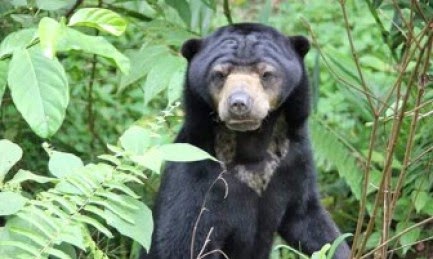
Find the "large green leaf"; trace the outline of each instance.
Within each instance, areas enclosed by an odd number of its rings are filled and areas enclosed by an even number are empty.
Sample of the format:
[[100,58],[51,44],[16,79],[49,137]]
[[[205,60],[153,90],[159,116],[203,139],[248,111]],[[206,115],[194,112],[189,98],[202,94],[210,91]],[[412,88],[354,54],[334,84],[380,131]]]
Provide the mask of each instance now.
[[145,76],[150,70],[154,65],[156,61],[161,59],[162,57],[170,55],[170,51],[166,46],[158,45],[150,45],[152,46],[147,46],[139,50],[133,50],[128,52],[127,55],[130,59],[131,63],[131,68],[129,74],[122,74],[120,80],[120,87],[119,91],[121,91],[131,84],[135,82]]
[[36,0],[36,5],[37,3],[38,8],[51,11],[61,9],[70,6],[75,3],[75,0]]
[[2,99],[6,88],[7,78],[8,65],[8,61],[4,60],[0,60],[0,106],[1,108]]
[[175,9],[178,13],[181,18],[185,23],[188,26],[190,26],[191,22],[191,12],[190,7],[187,1],[185,0],[166,0],[166,3]]
[[123,148],[127,151],[134,155],[143,155],[147,148],[149,147],[150,143],[150,136],[151,132],[143,127],[137,126],[133,125],[135,126],[132,126],[127,130],[123,133],[119,140]]
[[39,23],[38,32],[41,47],[44,54],[46,56],[49,58],[53,58],[55,55],[56,51],[56,47],[59,36],[61,35],[63,26],[55,20],[51,18],[47,17],[43,17]]
[[175,143],[171,144],[162,145],[159,149],[161,152],[163,160],[182,162],[195,161],[209,159],[214,161],[218,161],[218,160],[206,152],[192,145],[185,143]]
[[23,153],[21,148],[16,144],[6,139],[2,139],[1,141],[0,139],[0,182],[2,182],[4,178],[4,177],[12,167],[13,166],[21,159]]
[[0,47],[0,58],[4,57],[6,55],[12,54],[15,50],[24,48],[28,46],[35,38],[36,34],[36,29],[32,28],[27,28],[29,29],[24,29],[14,32],[10,34],[1,42]]
[[151,69],[143,86],[145,103],[147,103],[158,95],[162,91],[167,88],[169,83],[170,79],[176,71],[185,66],[184,59],[179,57],[171,56],[168,56],[156,61],[152,69]]
[[[406,254],[407,252],[416,241],[418,241],[421,233],[421,229],[418,227],[419,228],[415,228],[404,234],[400,237],[400,244],[402,245],[403,249],[403,254]],[[413,222],[409,222],[403,221],[398,223],[397,224],[396,229],[396,233],[399,233],[410,227],[415,224]]]
[[24,206],[27,201],[27,199],[17,193],[7,191],[9,192],[0,192],[0,215],[10,215],[15,213],[19,211]]
[[21,184],[22,182],[29,181],[33,181],[39,183],[44,183],[53,182],[57,181],[57,179],[43,176],[39,175],[37,175],[29,171],[20,169],[8,183],[13,184]]
[[95,28],[99,30],[107,32],[117,36],[121,35],[125,31],[126,27],[126,21],[118,14],[112,11],[107,9],[97,8],[83,8],[74,13],[70,19],[68,26],[85,26]]
[[124,220],[114,213],[109,210],[105,209],[105,217],[104,217],[107,221],[107,223],[117,229],[121,234],[129,237],[141,244],[146,250],[149,250],[151,242],[151,238],[153,230],[153,226],[152,213],[150,209],[143,203],[135,199],[125,195],[121,195],[125,203],[133,205],[139,209],[134,210],[131,214],[132,220],[133,218],[133,223],[129,223]]
[[126,74],[128,73],[130,67],[130,63],[128,58],[121,53],[110,43],[102,36],[89,36],[78,31],[70,28],[65,28],[64,32],[58,41],[57,50],[60,51],[81,50],[85,52],[94,54],[109,58],[113,60],[121,71]]
[[167,94],[168,98],[168,103],[170,104],[177,100],[181,97],[183,88],[184,79],[185,75],[186,67],[182,67],[184,68],[181,68],[173,74],[168,84]]
[[50,173],[59,178],[62,178],[72,174],[74,171],[80,168],[84,167],[82,160],[78,157],[72,154],[63,152],[53,151],[52,155],[51,153],[50,159],[48,165]]
[[44,138],[51,136],[59,129],[64,119],[66,110],[69,100],[69,88],[65,72],[62,66],[57,59],[50,59],[44,56],[38,47],[30,50],[24,49],[15,51],[11,61],[8,76],[8,82],[12,98],[18,110],[36,134]]

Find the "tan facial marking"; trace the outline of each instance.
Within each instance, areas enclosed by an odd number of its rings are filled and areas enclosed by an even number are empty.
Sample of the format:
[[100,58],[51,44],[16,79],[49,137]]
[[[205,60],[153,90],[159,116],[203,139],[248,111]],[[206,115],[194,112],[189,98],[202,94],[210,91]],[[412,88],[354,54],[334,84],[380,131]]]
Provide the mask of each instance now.
[[[233,116],[230,112],[229,100],[231,95],[240,91],[248,95],[251,100],[251,106],[249,112],[240,120],[251,121],[256,121],[259,127],[261,121],[266,117],[269,112],[277,108],[279,104],[279,97],[281,93],[281,79],[276,74],[275,68],[268,64],[264,63],[260,63],[253,67],[231,67],[228,65],[218,65],[213,68],[213,74],[222,80],[213,80],[210,88],[215,108],[218,112],[220,119],[226,123],[235,122]],[[265,72],[271,75],[270,80],[266,78]]]

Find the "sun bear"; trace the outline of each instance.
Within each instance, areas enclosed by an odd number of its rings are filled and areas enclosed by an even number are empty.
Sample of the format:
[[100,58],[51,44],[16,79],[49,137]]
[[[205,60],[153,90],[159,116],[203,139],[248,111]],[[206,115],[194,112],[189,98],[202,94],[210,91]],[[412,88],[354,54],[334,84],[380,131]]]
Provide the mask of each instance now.
[[[264,259],[269,257],[274,236],[277,232],[291,246],[309,254],[334,241],[341,234],[320,203],[317,187],[307,122],[310,111],[309,96],[309,86],[303,60],[310,47],[309,41],[303,36],[286,37],[271,27],[259,24],[243,23],[225,26],[203,39],[193,39],[186,41],[182,47],[181,52],[188,62],[184,91],[185,122],[175,141],[179,143],[189,143],[206,151],[216,157],[221,163],[210,160],[184,163],[171,162],[166,164],[154,210],[155,229],[149,254],[142,258],[167,259],[223,258],[240,259]],[[333,258],[348,259],[350,252],[348,244],[342,243]]]

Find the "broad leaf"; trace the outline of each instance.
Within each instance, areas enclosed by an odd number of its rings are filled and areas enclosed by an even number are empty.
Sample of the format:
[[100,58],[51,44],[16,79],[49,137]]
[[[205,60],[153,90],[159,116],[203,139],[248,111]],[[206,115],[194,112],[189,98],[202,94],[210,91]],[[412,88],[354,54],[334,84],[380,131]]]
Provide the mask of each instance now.
[[10,0],[10,3],[15,7],[26,6],[27,4],[27,0]]
[[45,56],[49,58],[53,58],[55,56],[56,50],[57,41],[62,31],[63,26],[55,20],[51,18],[47,17],[43,17],[39,23],[38,32],[41,47],[43,52]]
[[64,32],[58,42],[57,49],[59,51],[81,50],[85,52],[102,56],[113,60],[121,71],[126,74],[128,73],[130,66],[129,59],[121,53],[110,43],[102,36],[89,36],[78,31],[70,28],[66,27]]
[[168,99],[168,103],[170,104],[176,101],[181,98],[183,87],[184,80],[186,68],[185,66],[174,73],[169,82],[167,92]]
[[412,195],[412,199],[415,205],[415,208],[418,213],[424,208],[431,195],[431,194],[425,191],[414,191]]
[[74,13],[70,19],[68,26],[85,26],[95,28],[99,30],[107,32],[117,36],[121,35],[125,31],[126,27],[126,21],[118,14],[112,11],[107,9],[97,8],[83,8]]
[[119,91],[121,91],[131,84],[144,77],[150,70],[153,67],[156,60],[160,60],[162,57],[170,55],[169,49],[165,46],[158,45],[154,46],[155,45],[136,50],[130,51],[127,55],[130,59],[131,63],[131,67],[130,72],[126,75],[122,73],[120,80],[120,87]]
[[22,153],[23,155],[22,149],[16,144],[6,139],[2,139],[1,141],[0,139],[0,182],[2,182],[4,178],[4,177],[12,167],[13,166],[22,158]]
[[[421,231],[419,227],[418,227],[404,234],[400,237],[400,244],[402,245],[403,249],[403,254],[406,254],[407,252],[410,248],[413,243],[419,240],[419,235],[420,237]],[[397,225],[396,229],[396,233],[399,233],[411,226],[415,224],[411,222],[399,222]]]
[[132,126],[127,130],[126,130],[120,138],[119,140],[123,148],[127,151],[134,155],[143,155],[146,150],[149,146],[150,142],[150,131],[144,128],[137,126]]
[[145,100],[145,104],[157,96],[157,94],[167,88],[169,81],[171,77],[176,71],[185,66],[184,60],[178,57],[172,56],[168,56],[158,60],[157,60],[152,69],[151,69],[143,86]]
[[10,65],[8,76],[8,82],[12,97],[16,107],[35,133],[41,137],[46,138],[53,135],[60,127],[64,119],[66,110],[69,100],[69,88],[65,72],[62,66],[57,59],[50,59],[44,56],[39,49],[31,49],[33,50],[22,49],[14,52]]
[[82,160],[78,157],[72,154],[63,152],[55,151],[54,150],[50,157],[48,165],[50,173],[59,178],[62,178],[72,174],[74,171],[80,168],[84,167]]
[[36,3],[38,8],[43,10],[47,10],[51,11],[60,9],[68,7],[75,3],[75,1],[73,0],[36,0]]
[[330,249],[331,245],[327,243],[328,244],[326,244],[321,248],[322,249],[318,251],[313,253],[311,257],[311,259],[326,259],[326,254],[329,249]]
[[38,183],[42,183],[53,182],[57,181],[57,179],[43,176],[37,175],[29,171],[20,169],[8,183],[11,184],[21,184],[22,182],[29,181],[33,181]]
[[135,199],[128,196],[122,195],[124,202],[138,207],[131,215],[133,222],[132,224],[125,221],[115,214],[109,210],[105,210],[105,218],[108,224],[117,229],[121,234],[129,237],[141,244],[144,248],[148,251],[150,247],[153,228],[152,212],[145,204]]
[[0,215],[4,216],[5,215],[9,215],[13,214],[17,212],[22,208],[23,208],[25,204],[28,200],[19,194],[14,192],[0,192]]
[[176,143],[163,145],[158,149],[161,151],[162,157],[164,160],[180,162],[196,161],[209,159],[214,161],[218,161],[218,160],[206,152],[192,145],[184,143]]
[[190,7],[187,1],[185,0],[166,0],[166,3],[175,9],[178,13],[181,18],[185,23],[188,26],[190,26],[191,22],[191,12]]
[[161,169],[161,167],[163,160],[161,151],[157,148],[151,148],[151,149],[147,151],[144,155],[135,155],[131,157],[131,160],[136,163],[149,169],[159,174]]
[[7,80],[8,62],[5,60],[0,60],[0,108],[1,106],[2,100],[6,87]]
[[1,42],[0,47],[0,58],[5,57],[3,56],[11,54],[16,50],[25,48],[35,39],[36,33],[36,29],[32,28],[28,28],[30,29],[24,29],[14,32],[10,34]]

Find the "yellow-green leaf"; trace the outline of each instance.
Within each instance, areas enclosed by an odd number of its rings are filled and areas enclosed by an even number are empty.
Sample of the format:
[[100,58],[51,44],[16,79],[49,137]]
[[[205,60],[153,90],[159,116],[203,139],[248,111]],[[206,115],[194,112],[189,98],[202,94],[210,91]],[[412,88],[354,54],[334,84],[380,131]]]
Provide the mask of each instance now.
[[68,26],[83,26],[95,28],[99,30],[104,31],[117,36],[121,35],[125,30],[127,25],[125,20],[118,14],[110,10],[101,8],[83,8],[74,13],[70,19]]

